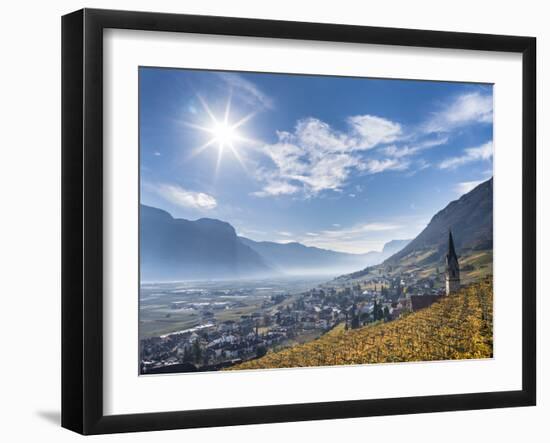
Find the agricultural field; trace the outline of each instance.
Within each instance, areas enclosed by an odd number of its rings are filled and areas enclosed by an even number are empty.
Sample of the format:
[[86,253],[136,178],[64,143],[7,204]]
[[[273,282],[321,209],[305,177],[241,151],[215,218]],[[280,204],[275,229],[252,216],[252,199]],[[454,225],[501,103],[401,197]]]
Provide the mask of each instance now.
[[219,323],[229,320],[238,321],[242,316],[258,312],[264,314],[271,312],[274,308],[271,303],[267,308],[266,304],[273,295],[284,295],[283,299],[277,306],[284,306],[295,301],[301,292],[324,281],[326,277],[293,277],[291,278],[277,278],[254,280],[238,280],[202,281],[159,283],[142,283],[140,290],[140,339],[156,337],[212,323]]
[[354,330],[347,330],[341,325],[314,341],[275,352],[270,352],[266,356],[229,368],[229,370],[325,366],[399,362],[472,359],[493,358],[493,296],[492,279],[488,278],[481,282],[469,285],[456,294],[443,298],[429,307],[407,315],[395,321],[370,325]]

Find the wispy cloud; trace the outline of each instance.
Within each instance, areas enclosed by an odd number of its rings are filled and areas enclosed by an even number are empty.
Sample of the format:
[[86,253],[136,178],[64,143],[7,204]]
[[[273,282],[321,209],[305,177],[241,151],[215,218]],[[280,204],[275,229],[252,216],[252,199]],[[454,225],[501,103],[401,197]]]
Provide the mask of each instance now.
[[[420,154],[424,151],[447,144],[453,132],[466,125],[491,123],[493,115],[492,95],[479,92],[470,92],[453,98],[444,108],[428,117],[423,124],[413,128],[404,128],[400,123],[370,114],[349,116],[345,120],[347,127],[343,130],[337,130],[325,122],[315,118],[305,118],[298,121],[293,131],[277,131],[277,143],[265,145],[260,149],[272,162],[271,166],[265,165],[257,170],[257,177],[262,184],[262,189],[251,194],[260,197],[291,195],[314,196],[324,191],[342,191],[352,173],[369,174],[405,171],[411,176],[431,166]],[[492,143],[476,148],[467,148],[462,156],[446,159],[438,165],[440,169],[454,168],[479,159],[489,159],[492,155]]]
[[474,123],[483,123],[488,124],[493,122],[493,100],[492,95],[479,92],[471,92],[456,97],[441,110],[433,114],[422,127],[422,130],[427,133],[442,132],[449,132],[457,128]]
[[360,144],[365,148],[369,148],[384,143],[390,143],[398,139],[402,134],[402,129],[400,124],[377,116],[369,115],[359,115],[349,117],[347,120],[360,140]]
[[313,118],[308,118],[298,121],[293,132],[277,131],[278,143],[263,146],[262,152],[272,161],[272,167],[258,170],[258,178],[264,182],[262,190],[252,194],[261,197],[294,194],[302,192],[307,196],[315,195],[324,190],[340,191],[353,169],[373,174],[389,170],[402,170],[407,167],[407,163],[392,159],[387,161],[373,160],[366,161],[362,156],[362,152],[369,150],[381,143],[393,141],[402,134],[400,125],[385,119],[369,115],[348,117],[348,131],[338,131],[323,121]]
[[261,197],[287,195],[293,194],[299,191],[298,187],[286,182],[273,180],[268,180],[268,183],[264,185],[263,190],[254,192],[251,194],[258,197]]
[[243,100],[254,106],[260,106],[267,109],[273,109],[274,105],[273,99],[263,92],[256,84],[240,75],[235,73],[227,73],[219,73],[220,78],[232,89],[234,93],[238,93]]
[[266,234],[266,232],[261,230],[247,228],[245,227],[239,229],[238,234],[240,236],[255,236],[264,237]]
[[380,173],[388,170],[401,171],[405,170],[410,166],[410,161],[397,158],[388,158],[382,160],[376,159],[372,159],[361,165],[361,169],[365,171],[370,174]]
[[460,195],[466,194],[472,190],[477,186],[483,182],[483,180],[476,180],[474,181],[469,181],[457,183],[455,187],[455,191]]
[[482,160],[488,160],[492,159],[493,153],[493,145],[492,141],[490,141],[478,147],[468,148],[464,150],[462,155],[455,157],[448,158],[442,161],[439,165],[439,169],[454,169],[466,164],[477,161]]
[[431,139],[426,140],[413,144],[408,144],[400,146],[392,145],[383,148],[382,150],[386,155],[397,158],[413,156],[425,150],[435,147],[443,145],[447,143],[449,139],[448,137],[439,137],[441,138]]
[[290,232],[286,231],[278,231],[277,234],[284,237],[291,237],[294,235]]
[[406,175],[407,177],[411,177],[415,175],[419,172],[432,166],[431,163],[430,163],[425,160],[421,158],[413,162],[412,166],[409,169]]
[[217,207],[217,202],[215,198],[209,194],[187,190],[177,185],[167,184],[161,184],[156,187],[156,191],[165,199],[170,202],[179,206],[201,210],[210,210]]
[[385,242],[404,235],[409,227],[397,221],[389,220],[387,221],[379,221],[354,225],[346,227],[334,227],[329,229],[312,232],[308,232],[302,237],[296,235],[295,240],[308,246],[312,246],[339,251],[354,253],[364,253],[373,250],[380,250]]
[[371,223],[359,224],[349,228],[333,229],[325,230],[321,231],[321,234],[329,237],[336,236],[338,237],[344,235],[344,236],[348,235],[357,234],[368,232],[372,232],[389,231],[398,229],[403,226],[394,222],[373,222]]

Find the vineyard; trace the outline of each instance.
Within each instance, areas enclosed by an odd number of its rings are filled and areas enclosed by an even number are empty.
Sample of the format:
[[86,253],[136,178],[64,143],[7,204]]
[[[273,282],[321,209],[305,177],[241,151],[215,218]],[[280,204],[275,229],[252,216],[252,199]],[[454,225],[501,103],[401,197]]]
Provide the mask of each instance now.
[[491,358],[493,351],[493,296],[492,281],[489,279],[484,282],[473,284],[461,290],[458,294],[445,297],[427,308],[390,322],[366,326],[355,330],[346,330],[341,324],[320,338],[311,342],[268,354],[261,358],[245,362],[228,369],[255,369],[323,366],[395,362]]

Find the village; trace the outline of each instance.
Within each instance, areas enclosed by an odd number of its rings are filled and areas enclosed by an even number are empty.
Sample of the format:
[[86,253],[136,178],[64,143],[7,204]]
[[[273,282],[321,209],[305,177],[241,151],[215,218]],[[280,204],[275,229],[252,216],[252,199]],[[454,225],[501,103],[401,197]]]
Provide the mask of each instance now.
[[[347,329],[355,329],[372,323],[393,321],[408,313],[429,306],[445,293],[445,287],[441,285],[442,275],[437,274],[429,278],[420,278],[413,271],[397,277],[381,274],[379,270],[361,281],[343,284],[336,281],[323,284],[297,295],[281,294],[272,295],[263,302],[261,309],[233,320],[217,320],[216,308],[206,304],[201,308],[199,325],[185,330],[141,340],[141,374],[149,374],[171,372],[216,371],[245,361],[261,357],[269,352],[317,338],[341,323]],[[175,303],[171,309],[180,309]]]

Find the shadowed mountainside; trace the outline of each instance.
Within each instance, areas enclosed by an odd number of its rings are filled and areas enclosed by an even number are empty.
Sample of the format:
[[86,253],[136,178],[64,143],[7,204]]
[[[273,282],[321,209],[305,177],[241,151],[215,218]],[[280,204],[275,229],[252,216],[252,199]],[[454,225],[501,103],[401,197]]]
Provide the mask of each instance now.
[[367,267],[353,273],[340,276],[339,280],[360,279],[367,275],[374,269],[392,276],[405,271],[416,271],[422,278],[437,272],[438,268],[444,266],[449,229],[452,231],[456,250],[459,258],[465,282],[476,281],[492,272],[493,224],[493,179],[490,178],[456,200],[451,202],[443,209],[434,215],[428,225],[419,235],[400,250],[375,267]]
[[142,280],[169,280],[207,278],[232,278],[263,275],[274,272],[258,254],[239,240],[233,227],[229,224],[218,220],[205,218],[194,221],[173,218],[168,212],[141,204],[140,209],[140,259]]
[[475,188],[449,204],[435,215],[424,230],[404,248],[387,259],[383,264],[394,265],[412,256],[421,257],[419,264],[442,261],[446,252],[449,228],[453,233],[457,252],[459,256],[469,254],[475,251],[491,250],[493,246],[493,178],[480,184]]

